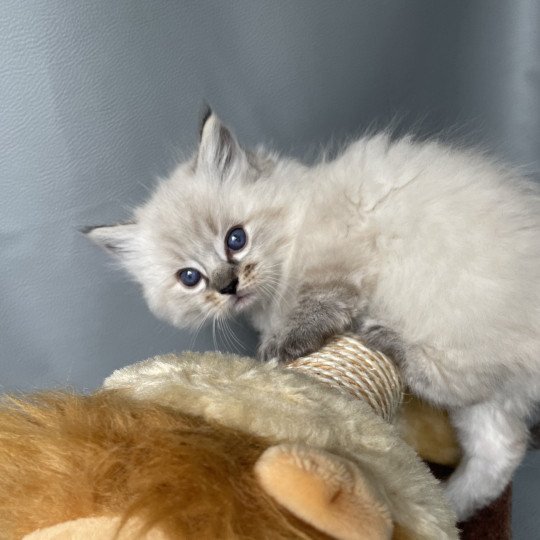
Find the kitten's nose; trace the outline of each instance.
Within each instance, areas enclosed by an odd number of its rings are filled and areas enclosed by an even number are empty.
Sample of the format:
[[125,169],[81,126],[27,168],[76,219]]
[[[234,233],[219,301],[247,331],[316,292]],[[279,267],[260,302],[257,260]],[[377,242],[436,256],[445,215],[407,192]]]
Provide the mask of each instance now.
[[239,282],[238,278],[234,278],[228,285],[220,289],[219,292],[222,294],[236,294],[237,287]]

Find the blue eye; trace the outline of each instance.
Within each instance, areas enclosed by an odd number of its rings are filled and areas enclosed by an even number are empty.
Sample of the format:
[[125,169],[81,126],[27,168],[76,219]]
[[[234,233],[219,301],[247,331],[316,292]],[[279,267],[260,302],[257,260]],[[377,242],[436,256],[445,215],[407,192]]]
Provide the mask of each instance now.
[[247,241],[247,237],[246,233],[243,228],[238,227],[231,230],[228,234],[226,238],[226,243],[228,248],[233,251],[238,251],[242,249],[245,245]]
[[189,287],[193,287],[199,283],[202,277],[201,273],[197,270],[193,268],[185,268],[177,272],[177,277],[185,286]]

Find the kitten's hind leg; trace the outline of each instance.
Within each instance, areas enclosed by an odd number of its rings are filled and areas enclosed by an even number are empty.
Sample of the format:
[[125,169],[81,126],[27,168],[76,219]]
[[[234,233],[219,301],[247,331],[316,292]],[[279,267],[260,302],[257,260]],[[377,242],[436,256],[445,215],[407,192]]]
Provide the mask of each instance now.
[[455,407],[450,414],[464,454],[462,461],[447,483],[446,492],[460,520],[466,519],[476,510],[486,505],[500,495],[510,480],[526,451],[528,439],[528,430],[522,418],[512,410],[511,402],[486,401],[466,406],[462,405],[489,393],[489,385],[485,385],[485,373],[469,371],[464,378],[462,365],[471,366],[462,351],[448,351],[444,354],[433,348],[406,345],[397,333],[373,320],[363,319],[356,324],[355,330],[366,345],[379,350],[394,359],[399,366],[404,379],[413,392],[430,401],[446,407]]
[[527,427],[521,418],[506,411],[499,402],[485,402],[451,412],[451,418],[457,432],[464,454],[462,461],[447,483],[446,492],[460,520],[464,520],[477,510],[488,504],[500,495],[511,479],[512,475],[524,456],[527,446]]

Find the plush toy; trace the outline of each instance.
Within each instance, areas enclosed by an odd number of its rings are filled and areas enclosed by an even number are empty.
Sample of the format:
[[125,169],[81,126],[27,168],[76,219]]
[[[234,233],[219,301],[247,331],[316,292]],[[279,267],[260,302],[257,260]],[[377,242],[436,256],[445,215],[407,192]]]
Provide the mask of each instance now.
[[361,345],[346,338],[320,352],[318,358],[300,359],[294,368],[216,353],[171,355],[159,357],[119,370],[106,380],[103,390],[87,397],[53,392],[5,402],[0,412],[0,538],[34,540],[140,538],[148,540],[236,538],[273,538],[406,539],[457,539],[455,519],[436,480],[414,452],[399,436],[395,427],[373,411],[368,403],[390,419],[400,398],[391,370],[381,367],[377,355],[364,355],[375,378],[365,380],[355,370],[354,359]]
[[451,468],[455,468],[461,460],[462,452],[446,411],[434,407],[412,395],[407,394],[398,413],[396,422],[402,438],[413,447],[423,460],[435,464]]

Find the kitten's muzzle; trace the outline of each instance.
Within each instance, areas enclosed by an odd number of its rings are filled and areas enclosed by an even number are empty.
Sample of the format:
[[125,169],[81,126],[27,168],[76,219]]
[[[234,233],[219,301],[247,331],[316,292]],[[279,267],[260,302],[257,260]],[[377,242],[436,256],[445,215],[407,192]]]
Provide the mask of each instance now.
[[231,295],[236,294],[239,281],[238,278],[234,278],[229,284],[218,290],[222,294],[227,294]]
[[235,265],[228,263],[224,263],[216,267],[211,276],[210,282],[213,288],[222,294],[227,294],[231,295],[235,294],[238,286],[238,282],[239,282]]

